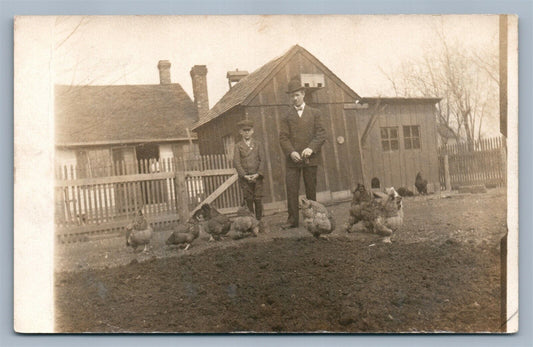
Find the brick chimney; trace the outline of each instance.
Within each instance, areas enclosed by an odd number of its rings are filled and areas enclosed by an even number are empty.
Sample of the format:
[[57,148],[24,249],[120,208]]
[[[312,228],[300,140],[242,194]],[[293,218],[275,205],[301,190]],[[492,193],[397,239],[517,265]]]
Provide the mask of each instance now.
[[194,101],[198,111],[198,116],[200,120],[208,112],[209,108],[208,94],[206,77],[207,73],[207,69],[205,65],[196,65],[191,68],[190,74],[192,79],[193,93],[194,97]]
[[171,63],[167,60],[160,60],[157,66],[159,70],[160,82],[161,85],[167,84],[171,84],[171,78],[170,71]]
[[237,69],[234,71],[228,71],[226,76],[228,80],[229,87],[230,89],[237,83],[249,74],[248,73],[247,71],[240,71]]

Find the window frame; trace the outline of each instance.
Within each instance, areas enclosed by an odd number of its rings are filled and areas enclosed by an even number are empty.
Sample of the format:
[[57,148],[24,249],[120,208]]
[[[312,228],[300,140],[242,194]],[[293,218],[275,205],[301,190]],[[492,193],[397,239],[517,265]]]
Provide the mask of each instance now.
[[[381,148],[383,152],[395,152],[400,150],[400,144],[399,127],[397,126],[389,126],[385,127],[380,127],[380,134]],[[391,136],[391,132],[393,129],[396,133],[396,136],[394,137]],[[394,149],[392,143],[396,143],[396,147]],[[384,130],[386,133],[386,137],[384,137]]]
[[[402,127],[403,133],[404,149],[407,150],[421,150],[421,146],[420,125],[403,125]],[[417,133],[415,137],[413,130],[414,130],[415,128]],[[419,146],[415,146],[415,143],[419,144],[417,145]],[[406,130],[408,130],[408,134],[407,135]]]

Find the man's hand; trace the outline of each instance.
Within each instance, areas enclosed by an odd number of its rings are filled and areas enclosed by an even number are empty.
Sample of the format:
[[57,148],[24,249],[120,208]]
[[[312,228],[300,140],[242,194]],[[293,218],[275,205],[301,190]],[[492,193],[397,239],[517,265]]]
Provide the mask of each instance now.
[[295,151],[290,154],[290,158],[296,163],[300,162],[302,159],[299,153]]
[[308,158],[312,155],[313,151],[313,150],[309,148],[305,148],[302,152],[302,157],[304,158]]

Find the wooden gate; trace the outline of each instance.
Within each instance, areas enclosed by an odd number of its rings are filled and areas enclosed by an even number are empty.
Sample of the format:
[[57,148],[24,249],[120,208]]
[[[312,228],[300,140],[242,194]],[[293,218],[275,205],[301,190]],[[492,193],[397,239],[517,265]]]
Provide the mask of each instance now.
[[157,162],[140,161],[132,164],[132,169],[125,168],[125,162],[118,162],[104,172],[115,174],[102,177],[80,178],[76,166],[60,166],[56,172],[55,195],[55,220],[57,237],[61,240],[80,240],[90,235],[121,232],[128,223],[135,211],[142,208],[147,220],[156,230],[171,227],[181,220],[187,220],[192,212],[204,203],[210,203],[223,213],[232,213],[241,205],[242,196],[237,184],[237,174],[230,161],[223,154],[190,158],[175,158],[163,159]]
[[186,219],[204,204],[211,204],[221,212],[226,214],[235,212],[242,203],[243,200],[241,191],[236,183],[238,178],[237,172],[233,167],[232,161],[223,154],[199,156],[187,159],[178,158],[176,175],[178,192],[176,196],[187,197],[186,203],[179,204],[179,214],[181,218]]

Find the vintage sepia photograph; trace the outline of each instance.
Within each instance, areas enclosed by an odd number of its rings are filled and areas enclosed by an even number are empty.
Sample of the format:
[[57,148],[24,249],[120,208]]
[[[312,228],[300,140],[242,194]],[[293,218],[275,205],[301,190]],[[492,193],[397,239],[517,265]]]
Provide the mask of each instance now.
[[[294,15],[230,16],[22,16],[15,18],[15,326],[18,332],[104,333],[512,333],[518,330],[518,240],[517,140],[518,17],[508,15]],[[32,307],[38,275],[46,285],[37,295],[49,299],[48,309],[35,313]],[[43,254],[41,267],[29,274],[18,269]],[[31,168],[41,163],[45,173],[36,180]],[[26,102],[37,96],[46,107]],[[28,80],[38,80],[37,87],[29,87]],[[45,239],[37,245],[34,235]]]

